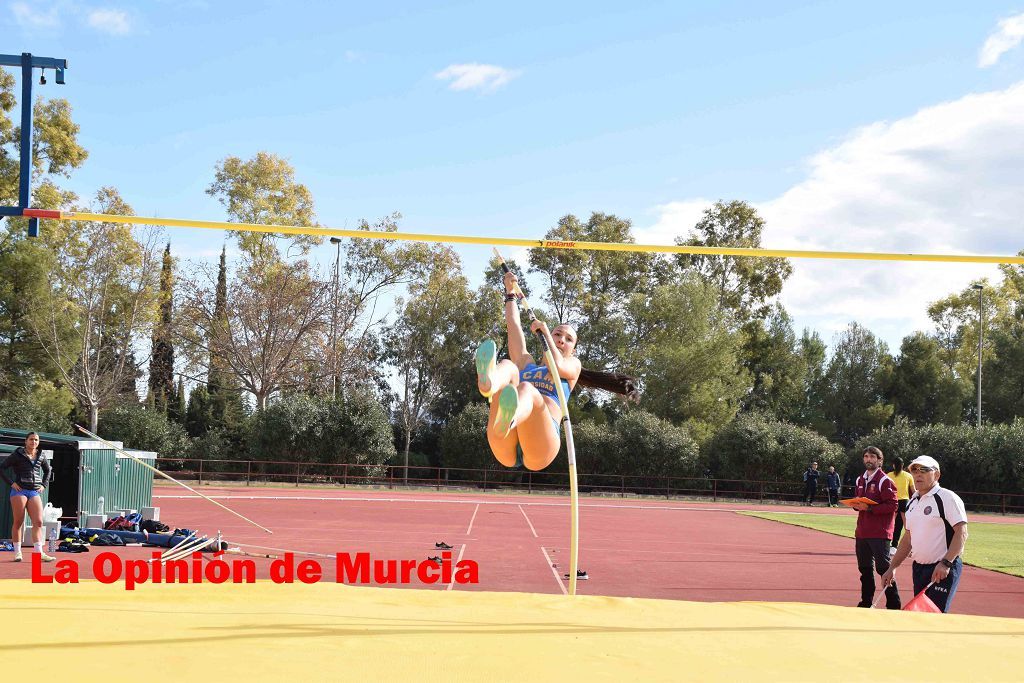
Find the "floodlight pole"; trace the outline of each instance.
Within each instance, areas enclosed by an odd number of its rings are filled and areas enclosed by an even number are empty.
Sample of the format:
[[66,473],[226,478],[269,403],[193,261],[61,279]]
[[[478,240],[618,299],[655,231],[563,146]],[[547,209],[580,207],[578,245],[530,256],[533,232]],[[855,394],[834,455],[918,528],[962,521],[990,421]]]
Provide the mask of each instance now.
[[[35,57],[30,53],[23,53],[19,55],[0,55],[0,66],[20,66],[22,71],[21,119],[20,138],[20,162],[18,206],[14,207],[0,206],[0,216],[10,217],[23,216],[24,210],[30,208],[31,194],[33,119],[33,106],[32,89],[34,68],[55,70],[55,82],[61,85],[65,84],[64,71],[67,67],[67,59]],[[28,223],[28,233],[30,237],[38,237],[39,217],[30,217]]]
[[982,425],[982,357],[984,334],[984,311],[983,296],[984,286],[980,284],[976,284],[972,287],[977,290],[979,295],[979,329],[978,352],[977,383],[977,426],[979,429]]

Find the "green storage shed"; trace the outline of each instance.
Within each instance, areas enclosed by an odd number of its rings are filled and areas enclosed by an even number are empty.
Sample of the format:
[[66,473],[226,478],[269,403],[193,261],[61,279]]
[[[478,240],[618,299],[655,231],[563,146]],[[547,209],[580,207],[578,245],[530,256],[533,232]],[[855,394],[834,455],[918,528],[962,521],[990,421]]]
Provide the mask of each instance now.
[[[63,519],[83,525],[87,514],[98,514],[101,497],[103,500],[103,512],[109,515],[113,511],[123,509],[137,509],[152,505],[153,472],[103,443],[84,438],[39,432],[41,451],[52,451],[53,480],[43,500],[63,509]],[[4,457],[22,444],[29,431],[0,428],[0,448],[10,449],[0,453]],[[12,515],[8,495],[0,503],[0,538],[9,538]],[[151,465],[155,462],[155,453],[138,451],[128,451]],[[121,448],[121,442],[111,442]]]

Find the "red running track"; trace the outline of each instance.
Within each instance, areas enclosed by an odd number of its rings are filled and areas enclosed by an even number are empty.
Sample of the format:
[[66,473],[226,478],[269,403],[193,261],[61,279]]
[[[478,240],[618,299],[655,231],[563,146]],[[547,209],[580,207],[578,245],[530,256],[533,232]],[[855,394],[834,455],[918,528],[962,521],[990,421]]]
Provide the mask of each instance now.
[[[422,560],[441,553],[433,545],[442,539],[454,547],[451,557],[475,560],[481,569],[479,585],[419,584],[414,575],[409,587],[455,590],[515,591],[561,593],[568,585],[560,576],[568,570],[568,498],[552,496],[265,488],[203,487],[202,492],[276,532],[271,536],[205,501],[173,487],[156,487],[154,499],[166,524],[201,530],[212,537],[219,529],[230,542],[326,554],[367,552],[375,559]],[[580,505],[581,535],[580,564],[592,578],[578,583],[578,593],[587,594],[706,601],[790,601],[853,606],[859,601],[859,580],[851,539],[738,514],[737,510],[795,511],[803,508],[668,501],[583,498]],[[1024,579],[967,566],[953,606],[956,613],[1024,618]],[[5,562],[0,554],[0,579],[28,575],[29,566]],[[904,601],[911,597],[910,568],[905,566],[896,571]],[[324,580],[336,580],[334,561],[316,557],[324,569]],[[1019,524],[1021,519],[978,515],[971,520]],[[129,548],[118,551],[126,557],[150,557],[151,549]],[[269,560],[256,560],[260,578],[268,578]],[[84,577],[89,576],[87,555],[77,555]],[[813,512],[847,515],[850,511],[819,508]]]

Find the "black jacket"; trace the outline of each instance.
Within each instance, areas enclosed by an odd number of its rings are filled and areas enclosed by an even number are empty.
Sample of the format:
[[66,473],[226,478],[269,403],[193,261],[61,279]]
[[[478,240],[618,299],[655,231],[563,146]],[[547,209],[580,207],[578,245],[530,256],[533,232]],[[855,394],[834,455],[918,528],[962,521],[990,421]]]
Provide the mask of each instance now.
[[47,486],[51,478],[51,468],[47,459],[43,457],[41,449],[37,449],[35,460],[30,458],[23,447],[19,447],[0,464],[0,477],[9,485],[16,483],[23,489],[33,490],[38,486]]

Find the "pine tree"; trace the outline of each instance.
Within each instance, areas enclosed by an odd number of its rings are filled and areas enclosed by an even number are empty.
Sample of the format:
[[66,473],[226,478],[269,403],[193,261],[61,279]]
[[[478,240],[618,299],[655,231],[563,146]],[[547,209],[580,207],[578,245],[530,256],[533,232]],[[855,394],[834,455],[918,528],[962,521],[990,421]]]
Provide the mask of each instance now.
[[152,339],[152,353],[149,369],[149,390],[153,396],[155,407],[165,413],[176,410],[177,399],[174,381],[174,352],[172,336],[173,290],[174,283],[173,266],[169,242],[164,252],[160,280],[159,303],[159,319],[154,328]]
[[[203,408],[209,416],[209,428],[230,428],[238,425],[244,416],[244,408],[240,392],[232,377],[230,365],[218,348],[212,333],[209,341],[210,355],[208,377],[208,408]],[[219,267],[215,298],[213,330],[222,330],[228,327],[226,245],[222,250]]]

